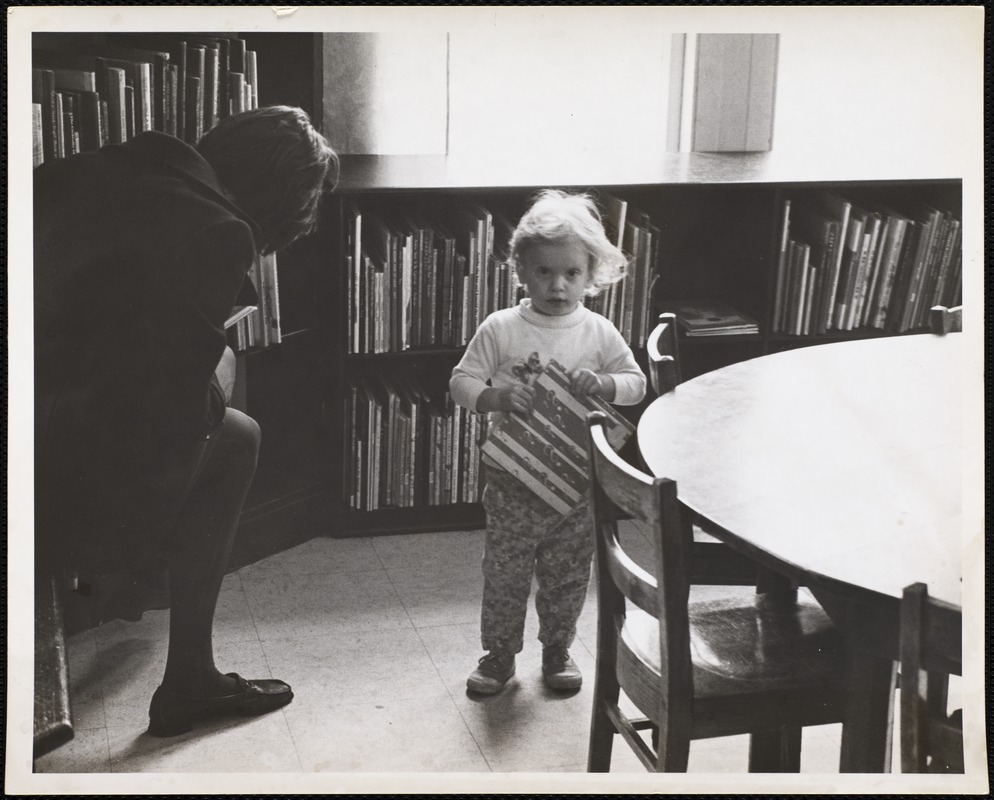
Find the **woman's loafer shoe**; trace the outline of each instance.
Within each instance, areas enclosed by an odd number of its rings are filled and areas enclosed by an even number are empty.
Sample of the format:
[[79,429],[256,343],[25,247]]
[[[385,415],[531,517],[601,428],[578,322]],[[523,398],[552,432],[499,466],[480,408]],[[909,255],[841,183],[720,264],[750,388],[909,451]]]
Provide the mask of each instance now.
[[156,690],[151,701],[149,712],[150,721],[148,732],[151,736],[164,737],[175,736],[189,731],[195,722],[218,716],[253,716],[270,712],[290,703],[293,698],[291,687],[283,681],[271,679],[247,681],[234,672],[227,675],[234,678],[238,685],[238,691],[229,695],[209,697],[184,695],[161,686]]

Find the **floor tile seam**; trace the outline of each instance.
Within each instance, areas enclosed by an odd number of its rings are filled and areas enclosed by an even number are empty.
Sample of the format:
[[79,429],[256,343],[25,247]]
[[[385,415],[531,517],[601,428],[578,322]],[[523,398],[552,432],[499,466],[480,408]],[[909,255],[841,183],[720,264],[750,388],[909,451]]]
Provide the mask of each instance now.
[[[422,647],[438,677],[441,684],[449,697],[458,710],[458,704],[454,701],[456,700],[449,688],[428,646],[421,635],[420,629],[415,625],[415,633]],[[433,626],[424,626],[428,628]]]
[[453,704],[469,735],[477,747],[481,757],[487,766],[488,770],[492,773],[496,772],[490,759],[487,755],[469,723],[459,704],[450,692],[450,696],[452,700]]
[[434,668],[445,691],[468,733],[478,750],[482,759],[487,766],[491,773],[494,771],[491,763],[474,733],[456,698],[438,667],[429,649],[420,634],[420,630],[414,628]]
[[262,639],[258,626],[252,604],[250,601],[240,574],[236,571],[234,574],[238,581],[239,590],[243,597],[245,608],[247,609],[252,626],[256,636],[256,641],[259,643],[263,653],[263,658],[266,659],[266,665],[268,669],[270,666],[266,657],[265,650],[261,647]]
[[279,709],[293,749],[294,756],[296,757],[298,768],[301,773],[305,771],[303,766],[303,762],[294,732],[289,720],[286,715],[287,707]]
[[[105,725],[101,730],[103,742],[105,749],[105,757],[104,762],[107,766],[109,772],[115,772],[115,760],[110,745],[110,740],[109,731]],[[87,764],[88,766],[93,762],[88,760]]]

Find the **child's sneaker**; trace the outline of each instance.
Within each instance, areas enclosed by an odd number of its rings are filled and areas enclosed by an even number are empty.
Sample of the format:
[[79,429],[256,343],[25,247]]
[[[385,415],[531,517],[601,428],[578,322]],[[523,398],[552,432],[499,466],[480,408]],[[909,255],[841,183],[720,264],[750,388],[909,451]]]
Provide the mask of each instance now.
[[479,659],[479,664],[467,680],[467,688],[472,691],[484,694],[494,694],[500,691],[504,685],[515,673],[515,654],[498,651],[492,651]]
[[543,673],[546,684],[551,688],[559,690],[571,690],[580,688],[582,681],[582,676],[577,666],[570,656],[566,648],[561,646],[550,646],[543,649]]

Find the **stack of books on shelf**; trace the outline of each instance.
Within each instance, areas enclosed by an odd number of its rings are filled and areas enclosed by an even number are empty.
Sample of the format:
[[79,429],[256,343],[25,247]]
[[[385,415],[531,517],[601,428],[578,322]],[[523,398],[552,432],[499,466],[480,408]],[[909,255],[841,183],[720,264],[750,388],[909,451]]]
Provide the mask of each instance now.
[[277,265],[276,253],[257,256],[248,274],[248,278],[254,287],[257,299],[254,305],[236,306],[225,325],[228,337],[228,344],[236,353],[255,348],[262,348],[281,343]]
[[460,347],[466,344],[489,313],[516,304],[521,293],[505,257],[512,227],[505,218],[479,205],[470,205],[452,220],[425,220],[407,214],[390,215],[365,213],[353,202],[349,212],[347,266],[349,298],[348,335],[350,353],[387,353],[434,346]]
[[899,333],[927,326],[929,308],[938,304],[953,306],[961,303],[961,222],[950,212],[919,201],[899,210],[881,204],[865,208],[838,194],[826,191],[813,198],[789,199],[784,202],[775,293],[773,331],[794,335],[808,335],[867,328]]
[[665,303],[661,310],[674,313],[679,327],[688,338],[737,335],[758,335],[759,327],[755,319],[739,311],[723,301],[712,299],[705,299],[697,301]]
[[345,453],[344,504],[350,509],[366,511],[388,508],[407,508],[477,502],[482,489],[479,465],[479,441],[482,435],[483,418],[455,404],[448,395],[441,399],[430,397],[420,382],[406,378],[378,375],[352,377],[345,398],[345,441],[350,444]]
[[138,133],[154,130],[173,135],[193,144],[223,117],[258,106],[258,65],[255,51],[247,50],[245,41],[234,35],[132,34],[106,34],[96,42],[92,36],[72,34],[44,34],[33,51],[32,78],[32,115],[35,164],[112,144],[125,142]]
[[608,237],[630,260],[623,281],[612,285],[587,301],[588,307],[612,321],[629,345],[642,346],[646,340],[652,323],[650,312],[652,305],[651,298],[656,267],[660,232],[647,215],[625,200],[606,192],[600,192],[600,202],[605,230]]

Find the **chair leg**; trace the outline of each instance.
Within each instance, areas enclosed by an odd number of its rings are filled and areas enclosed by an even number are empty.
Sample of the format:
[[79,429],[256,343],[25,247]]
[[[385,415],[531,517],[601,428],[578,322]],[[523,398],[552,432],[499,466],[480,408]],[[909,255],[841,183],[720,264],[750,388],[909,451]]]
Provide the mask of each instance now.
[[800,772],[801,737],[801,727],[785,727],[775,731],[754,732],[750,737],[749,761],[748,772],[771,772],[794,773]]
[[604,710],[602,702],[596,698],[592,715],[588,752],[588,772],[609,772],[615,731],[614,725]]
[[852,652],[846,675],[847,688],[846,715],[843,725],[840,758],[840,773],[886,773],[891,771],[891,753],[893,713],[892,703],[895,687],[896,665],[892,661]]
[[672,724],[668,726],[664,725],[653,729],[653,740],[656,746],[657,758],[657,772],[665,772],[686,773],[688,768],[690,739],[689,730]]

